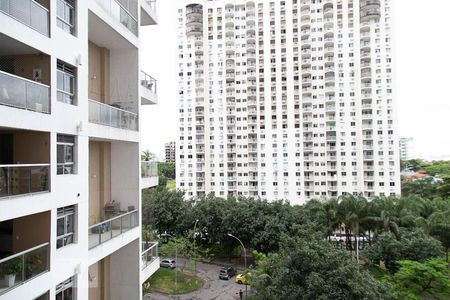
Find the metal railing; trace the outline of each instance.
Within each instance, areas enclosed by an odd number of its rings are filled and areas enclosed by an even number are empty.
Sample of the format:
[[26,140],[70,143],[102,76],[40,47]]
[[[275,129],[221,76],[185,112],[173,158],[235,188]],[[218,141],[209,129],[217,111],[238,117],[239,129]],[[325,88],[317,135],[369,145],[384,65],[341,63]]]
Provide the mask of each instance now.
[[141,85],[149,90],[154,94],[157,95],[157,80],[145,72],[141,70],[142,77],[141,81]]
[[12,289],[29,281],[43,273],[49,271],[49,244],[48,242],[32,248],[5,258],[0,261],[0,278],[4,279],[3,284],[0,282],[0,296]]
[[50,164],[28,164],[24,165],[12,164],[10,165],[0,165],[0,198],[28,194],[30,194],[49,191],[49,174]]
[[46,36],[49,36],[49,10],[38,3],[32,0],[23,0],[19,1],[15,0],[2,0],[0,3],[0,11],[6,14],[29,27]]
[[89,100],[89,122],[101,125],[124,129],[138,131],[138,115],[134,113],[109,105],[102,103],[97,101]]
[[94,225],[90,226],[88,230],[89,240],[89,249],[96,247],[103,243],[112,239],[138,226],[139,224],[139,210],[134,210],[123,214]]
[[141,256],[143,264],[142,266],[142,270],[143,270],[159,257],[158,244],[157,242],[143,242],[142,245],[142,256]]
[[44,113],[50,113],[50,90],[49,86],[30,80],[1,71],[0,72],[0,104],[14,107]]
[[[122,6],[119,1],[115,0],[96,0],[99,6],[100,6],[114,18],[117,20],[136,36],[138,36],[138,26],[137,17],[133,16],[132,13]],[[137,11],[135,14],[137,15]]]
[[153,177],[158,176],[158,166],[157,162],[147,161],[142,161],[141,164],[141,177],[144,178]]

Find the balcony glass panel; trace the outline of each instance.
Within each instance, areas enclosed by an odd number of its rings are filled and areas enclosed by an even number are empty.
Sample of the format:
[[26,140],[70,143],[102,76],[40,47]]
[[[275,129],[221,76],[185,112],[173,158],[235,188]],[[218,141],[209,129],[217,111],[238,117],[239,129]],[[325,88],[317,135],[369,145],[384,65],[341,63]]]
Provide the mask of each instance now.
[[138,209],[133,211],[129,212],[94,225],[89,227],[89,250],[120,235],[139,225],[139,213]]
[[38,164],[36,165],[0,165],[0,198],[5,197],[36,193],[49,191],[49,171],[50,165],[46,164]]
[[50,113],[50,89],[48,86],[23,78],[4,72],[0,71],[0,104],[44,113]]
[[159,257],[158,244],[157,242],[143,242],[142,245],[142,260],[143,264],[142,266],[142,270],[144,269]]
[[95,101],[89,100],[89,122],[101,125],[124,129],[138,131],[138,115],[134,113],[130,112],[108,105]]
[[32,0],[0,0],[0,11],[10,16],[20,22],[28,26],[42,34],[49,37],[49,11],[44,7],[36,2]]
[[158,175],[158,171],[157,162],[143,161],[141,163],[141,177],[143,178],[154,177]]
[[49,271],[49,242],[13,255],[4,259],[0,260],[0,278],[5,279],[0,282],[0,296],[11,289],[16,287],[32,279],[45,272]]
[[[97,0],[96,2],[107,12],[114,18],[117,20],[136,36],[138,36],[138,28],[137,15],[136,10],[137,12],[137,7],[133,2],[127,10],[121,2],[125,2],[122,0]],[[129,12],[132,10],[133,14]]]

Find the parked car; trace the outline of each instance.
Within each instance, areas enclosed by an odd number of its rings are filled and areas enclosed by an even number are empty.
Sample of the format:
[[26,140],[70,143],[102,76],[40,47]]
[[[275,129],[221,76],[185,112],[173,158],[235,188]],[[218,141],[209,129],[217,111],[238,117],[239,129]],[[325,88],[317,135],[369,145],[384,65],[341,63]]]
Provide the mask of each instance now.
[[162,259],[160,262],[160,267],[171,268],[172,268],[172,269],[176,267],[176,261],[173,259]]
[[240,284],[249,285],[249,281],[246,274],[238,274],[235,279],[236,283]]
[[234,276],[236,275],[236,270],[232,267],[222,267],[219,272],[219,279],[228,280]]

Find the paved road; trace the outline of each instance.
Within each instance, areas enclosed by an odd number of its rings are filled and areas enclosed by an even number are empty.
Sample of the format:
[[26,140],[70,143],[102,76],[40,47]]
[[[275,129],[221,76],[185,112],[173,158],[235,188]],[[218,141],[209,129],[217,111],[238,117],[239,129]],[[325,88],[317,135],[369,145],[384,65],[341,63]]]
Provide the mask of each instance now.
[[179,300],[232,300],[239,299],[239,292],[241,288],[245,293],[245,286],[235,283],[235,277],[229,280],[220,280],[218,277],[220,267],[216,265],[197,262],[197,274],[205,280],[204,287],[194,292],[182,295],[168,295],[156,293],[148,294],[145,297],[146,300],[170,300],[174,299]]

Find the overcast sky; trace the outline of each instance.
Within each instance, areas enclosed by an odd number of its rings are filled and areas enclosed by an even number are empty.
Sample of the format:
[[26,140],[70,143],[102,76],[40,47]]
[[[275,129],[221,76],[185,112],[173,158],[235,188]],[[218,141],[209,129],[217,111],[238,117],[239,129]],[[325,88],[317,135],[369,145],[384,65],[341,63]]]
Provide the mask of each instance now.
[[[395,0],[394,31],[394,41],[396,49],[396,82],[399,137],[414,137],[414,151],[417,156],[426,157],[450,156],[450,0]],[[177,24],[175,0],[157,0],[158,25],[144,27],[141,32],[142,42],[142,68],[158,80],[158,105],[143,107],[141,132],[144,149],[148,149],[163,158],[164,144],[176,138],[178,106],[177,99],[177,49],[176,28]]]

